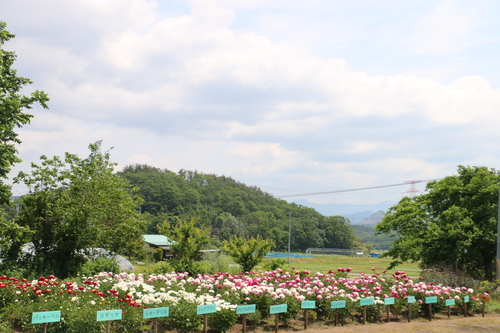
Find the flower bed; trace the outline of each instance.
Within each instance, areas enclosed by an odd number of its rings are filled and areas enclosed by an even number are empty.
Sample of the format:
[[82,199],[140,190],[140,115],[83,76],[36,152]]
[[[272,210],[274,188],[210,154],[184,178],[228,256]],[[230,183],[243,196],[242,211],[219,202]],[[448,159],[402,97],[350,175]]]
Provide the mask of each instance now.
[[332,319],[331,301],[346,300],[346,307],[338,310],[340,323],[360,321],[363,310],[359,299],[373,297],[375,303],[367,308],[366,319],[371,322],[381,321],[385,313],[384,298],[395,297],[395,304],[390,306],[393,316],[405,316],[408,307],[407,296],[415,296],[416,302],[412,308],[412,317],[425,316],[427,312],[426,297],[437,296],[438,302],[432,306],[434,312],[444,311],[446,299],[455,299],[454,313],[462,313],[464,297],[470,296],[469,310],[473,311],[481,308],[481,303],[474,295],[472,289],[447,287],[409,278],[404,272],[397,272],[391,276],[377,273],[348,277],[349,269],[341,268],[334,272],[311,274],[307,271],[281,270],[233,275],[222,273],[192,277],[185,273],[176,273],[148,276],[124,273],[118,274],[104,273],[94,276],[62,281],[53,276],[41,277],[34,281],[4,276],[0,276],[0,328],[16,325],[20,330],[32,332],[41,331],[40,325],[31,325],[31,313],[43,311],[61,311],[61,321],[49,325],[49,332],[103,332],[104,323],[96,321],[96,311],[108,309],[121,309],[123,319],[112,323],[112,332],[145,332],[151,320],[143,319],[143,308],[170,307],[170,315],[159,320],[162,331],[194,332],[201,330],[203,317],[196,314],[197,305],[216,304],[217,312],[207,315],[210,329],[223,332],[229,330],[238,320],[235,307],[244,303],[256,305],[256,313],[249,315],[249,319],[257,323],[269,317],[270,305],[288,304],[288,311],[279,317],[284,321],[300,318],[301,300],[315,300],[316,306],[310,315],[319,320]]

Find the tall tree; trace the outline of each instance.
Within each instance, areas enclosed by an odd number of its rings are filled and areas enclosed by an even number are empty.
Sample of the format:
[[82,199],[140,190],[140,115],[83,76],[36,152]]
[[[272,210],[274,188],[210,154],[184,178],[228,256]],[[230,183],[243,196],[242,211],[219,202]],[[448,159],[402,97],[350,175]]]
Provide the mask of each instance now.
[[17,76],[17,71],[12,67],[17,57],[14,52],[4,50],[4,44],[15,36],[6,30],[6,23],[0,20],[0,204],[6,204],[10,202],[10,186],[4,182],[13,165],[20,162],[16,145],[21,143],[15,130],[29,123],[32,115],[25,113],[24,111],[32,108],[34,103],[39,103],[45,108],[47,108],[46,102],[49,100],[45,93],[37,90],[28,96],[22,94],[19,92],[32,83],[29,79],[23,77]]
[[439,264],[451,268],[465,271],[474,277],[491,280],[493,276],[494,261],[496,254],[496,245],[499,179],[495,172],[485,167],[472,167],[458,166],[458,176],[450,176],[438,181],[428,182],[427,187],[427,194],[412,198],[404,198],[395,206],[391,207],[381,223],[377,224],[376,229],[379,233],[391,234],[395,232],[400,236],[388,253],[394,259],[392,263],[393,267],[405,261],[419,261],[423,268]]
[[227,242],[225,240],[223,250],[232,257],[235,263],[239,264],[244,272],[250,272],[254,267],[260,263],[268,251],[274,246],[274,241],[267,239],[262,239],[259,235],[255,238],[245,239],[242,237],[236,237]]
[[209,229],[197,225],[197,219],[192,219],[190,220],[180,220],[177,225],[173,227],[166,221],[159,227],[159,231],[170,239],[173,243],[170,247],[177,257],[173,262],[174,268],[178,271],[185,271],[193,274],[197,272],[194,263],[196,259],[200,256],[200,251],[209,241]]
[[139,218],[138,208],[142,200],[133,193],[127,181],[113,172],[114,164],[109,161],[109,152],[101,154],[95,145],[90,145],[90,155],[83,159],[73,154],[66,153],[64,160],[57,157],[50,159],[42,155],[40,166],[33,163],[31,175],[21,172],[16,180],[27,185],[30,190],[29,194],[23,197],[23,205],[20,216],[16,221],[19,225],[29,228],[33,233],[31,240],[33,244],[33,252],[27,263],[35,272],[42,273],[48,272],[64,277],[77,273],[80,266],[85,260],[84,255],[88,248],[99,247],[118,253],[128,250],[142,239],[144,224]]

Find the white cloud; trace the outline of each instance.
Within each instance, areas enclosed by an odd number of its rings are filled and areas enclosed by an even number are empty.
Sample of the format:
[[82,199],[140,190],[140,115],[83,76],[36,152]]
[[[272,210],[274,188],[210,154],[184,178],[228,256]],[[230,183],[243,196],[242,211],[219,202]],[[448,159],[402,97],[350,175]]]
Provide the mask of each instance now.
[[[32,161],[42,154],[53,155],[68,151],[85,154],[88,143],[104,138],[104,146],[115,146],[112,154],[122,167],[127,163],[146,163],[173,170],[182,168],[228,175],[251,185],[282,189],[286,192],[311,192],[394,183],[407,179],[437,177],[460,164],[491,162],[491,151],[497,150],[500,90],[492,88],[491,77],[484,75],[456,75],[456,65],[441,67],[420,61],[424,55],[463,66],[479,60],[472,54],[459,53],[482,41],[476,37],[484,10],[472,10],[461,3],[425,1],[415,8],[399,2],[387,1],[378,4],[362,1],[351,3],[280,1],[276,2],[188,1],[188,12],[169,14],[163,2],[138,0],[82,1],[49,0],[45,5],[29,0],[10,2],[0,0],[9,21],[9,29],[19,35],[9,46],[19,54],[18,66],[22,75],[29,77],[51,96],[50,111],[33,111],[36,116],[32,125],[20,131],[24,144],[19,148],[25,161]],[[397,62],[399,56],[418,61],[418,65],[401,62],[375,75],[366,70],[371,62]],[[450,84],[420,73],[437,69],[444,72],[435,76],[453,76]],[[474,147],[475,140],[491,142],[483,150]]]
[[478,24],[475,7],[471,5],[465,6],[461,5],[459,1],[442,1],[437,3],[434,9],[426,13],[416,21],[412,23],[409,36],[400,36],[400,42],[414,52],[420,54],[440,55],[445,54],[454,53],[475,43],[471,38],[471,34]]

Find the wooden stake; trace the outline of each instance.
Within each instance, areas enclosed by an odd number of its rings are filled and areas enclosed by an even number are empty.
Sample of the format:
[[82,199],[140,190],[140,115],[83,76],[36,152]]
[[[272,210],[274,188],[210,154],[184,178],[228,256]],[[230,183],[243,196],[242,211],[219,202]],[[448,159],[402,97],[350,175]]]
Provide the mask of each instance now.
[[411,320],[411,305],[413,304],[409,303],[408,306],[408,322],[412,321]]
[[246,316],[248,315],[244,314],[242,316],[242,332],[245,333],[246,333]]
[[158,321],[157,323],[157,318],[154,318],[153,321],[153,333],[157,333],[157,327]]
[[275,332],[278,332],[279,322],[279,314],[277,314],[279,313],[275,314]]
[[451,307],[449,305],[447,311],[448,318],[450,318],[450,311]]
[[[110,321],[106,321],[106,333],[110,333]],[[109,306],[108,308],[107,306],[106,310],[110,310]]]
[[[45,323],[42,324],[42,329],[43,333],[47,333],[47,324]],[[49,310],[46,309],[42,311],[44,311],[45,312]]]
[[304,309],[304,329],[307,329],[308,325],[308,309]]
[[363,306],[363,325],[365,325],[366,321],[366,316],[367,306],[365,306],[367,305]]
[[336,327],[337,325],[338,327],[338,309],[335,309],[335,323],[334,321]]
[[208,315],[206,314],[204,314],[203,321],[203,332],[206,333],[208,332]]
[[432,304],[428,304],[429,320],[430,321],[432,321]]
[[390,322],[390,305],[388,305],[387,307],[386,305],[387,318],[387,322]]

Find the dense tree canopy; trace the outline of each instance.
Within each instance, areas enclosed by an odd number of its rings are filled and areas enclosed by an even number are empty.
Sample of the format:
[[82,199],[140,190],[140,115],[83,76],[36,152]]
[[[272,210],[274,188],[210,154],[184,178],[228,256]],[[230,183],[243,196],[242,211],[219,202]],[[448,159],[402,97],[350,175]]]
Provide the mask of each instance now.
[[48,98],[46,94],[40,91],[36,91],[28,96],[19,93],[28,85],[33,83],[27,78],[17,76],[17,71],[12,68],[16,57],[14,52],[4,50],[4,44],[15,36],[6,30],[6,23],[0,20],[0,204],[4,204],[9,203],[11,194],[9,185],[4,182],[13,164],[20,162],[17,152],[16,144],[21,143],[15,130],[29,123],[32,115],[25,113],[24,111],[32,108],[35,103],[39,103],[46,109]]
[[50,159],[42,155],[40,166],[33,163],[31,175],[21,172],[15,181],[28,185],[30,193],[22,198],[22,208],[19,216],[15,221],[19,225],[32,231],[31,240],[33,247],[31,255],[26,256],[26,263],[34,272],[55,274],[65,277],[76,273],[85,260],[84,255],[88,248],[99,247],[117,253],[121,253],[143,243],[142,236],[144,229],[144,223],[139,217],[138,208],[142,200],[130,190],[131,188],[126,180],[113,173],[113,164],[109,160],[109,152],[101,154],[95,145],[90,145],[90,155],[83,159],[73,154],[66,153],[64,160],[57,157]]
[[378,232],[388,234],[396,232],[400,237],[389,251],[388,255],[393,257],[393,266],[406,261],[419,261],[423,267],[429,267],[435,265],[445,266],[451,269],[462,270],[477,278],[492,279],[496,249],[499,179],[495,172],[485,167],[470,167],[458,166],[458,176],[450,176],[438,181],[432,181],[427,184],[427,193],[413,198],[405,197],[385,215],[384,220],[375,227]]
[[212,245],[218,246],[236,236],[247,238],[261,237],[271,239],[275,244],[275,250],[286,251],[288,243],[288,226],[290,222],[290,212],[292,229],[291,246],[292,251],[304,251],[310,247],[352,248],[359,244],[348,220],[340,216],[326,217],[311,208],[277,199],[253,186],[247,186],[228,177],[182,170],[178,174],[145,165],[132,165],[125,168],[120,174],[139,189],[139,193],[145,201],[141,208],[143,213],[147,213],[151,226],[147,232],[158,233],[157,226],[167,221],[170,226],[175,227],[179,220],[188,220],[194,217],[199,221],[199,225],[210,229]]

